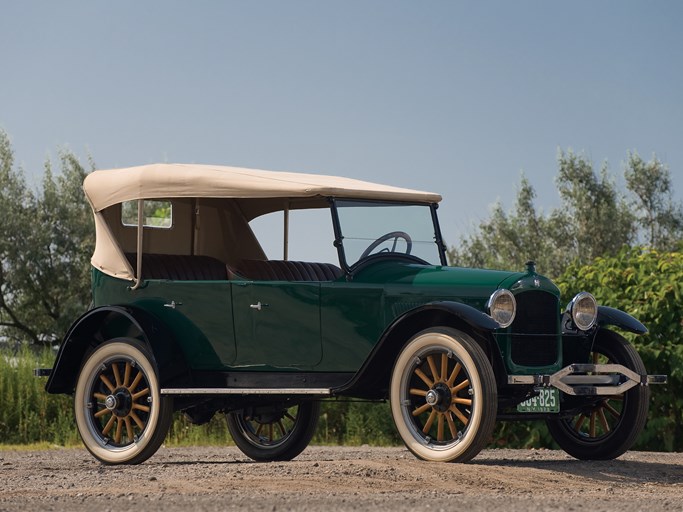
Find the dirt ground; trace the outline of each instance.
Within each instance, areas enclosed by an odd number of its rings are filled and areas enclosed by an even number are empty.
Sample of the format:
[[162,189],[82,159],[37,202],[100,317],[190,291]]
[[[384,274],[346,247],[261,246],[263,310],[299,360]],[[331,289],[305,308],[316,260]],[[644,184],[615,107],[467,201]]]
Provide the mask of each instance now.
[[673,454],[630,452],[613,462],[583,462],[572,459],[562,452],[547,450],[487,450],[467,465],[420,462],[403,448],[345,447],[320,447],[312,446],[292,462],[254,463],[233,447],[162,448],[146,463],[136,466],[103,466],[82,449],[58,449],[42,451],[0,451],[0,511],[49,510],[115,512],[151,512],[247,510],[283,511],[358,510],[387,511],[416,510],[503,511],[629,511],[683,510],[683,453]]

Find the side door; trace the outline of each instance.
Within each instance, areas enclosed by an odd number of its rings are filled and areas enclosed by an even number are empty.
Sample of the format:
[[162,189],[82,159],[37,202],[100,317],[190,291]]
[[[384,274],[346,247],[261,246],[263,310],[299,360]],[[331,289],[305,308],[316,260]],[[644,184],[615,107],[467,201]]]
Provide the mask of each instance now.
[[259,366],[279,368],[310,369],[320,362],[322,355],[320,324],[320,282],[259,281],[232,280],[232,301],[236,346],[235,366]]
[[173,331],[192,369],[221,370],[233,364],[236,354],[234,332],[232,328],[231,285],[228,281],[180,281],[151,279],[146,281],[144,286],[134,292],[136,296],[135,303],[156,315]]

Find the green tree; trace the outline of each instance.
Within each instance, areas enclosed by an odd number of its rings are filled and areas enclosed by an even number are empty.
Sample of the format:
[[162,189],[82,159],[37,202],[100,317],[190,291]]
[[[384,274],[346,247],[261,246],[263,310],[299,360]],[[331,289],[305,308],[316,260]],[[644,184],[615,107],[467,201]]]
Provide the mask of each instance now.
[[673,201],[673,190],[668,168],[655,158],[646,163],[635,153],[630,153],[624,172],[628,195],[620,192],[605,163],[597,174],[591,162],[583,155],[578,155],[570,151],[559,151],[556,182],[562,206],[545,215],[534,208],[535,191],[526,178],[522,177],[515,204],[507,214],[500,202],[496,204],[489,218],[478,225],[473,233],[462,238],[458,245],[449,249],[448,254],[451,263],[457,265],[506,269],[521,269],[527,260],[534,260],[541,272],[551,277],[558,277],[571,262],[586,264],[598,257],[616,255],[621,249],[639,241],[654,249],[667,251],[683,247],[683,209]]
[[636,152],[629,152],[624,172],[627,187],[633,196],[631,203],[636,215],[636,221],[641,230],[641,241],[648,246],[662,250],[670,250],[675,248],[677,243],[683,235],[683,211],[680,205],[675,203],[673,199],[673,189],[669,170],[655,155],[649,162],[645,162]]
[[0,129],[0,220],[0,291],[0,333],[5,334],[10,333],[19,334],[25,338],[38,340],[38,332],[30,321],[31,317],[27,313],[27,298],[21,284],[21,278],[16,271],[17,266],[24,268],[31,263],[23,254],[30,223],[32,209],[35,204],[35,198],[26,185],[22,172],[14,168],[14,157],[9,138],[5,132]]
[[558,158],[558,175],[556,179],[569,236],[564,240],[565,250],[571,255],[571,259],[583,263],[591,261],[598,256],[616,254],[621,248],[630,244],[635,235],[634,220],[626,200],[619,195],[614,180],[610,175],[606,163],[602,167],[599,177],[595,172],[592,164],[584,155],[577,155],[570,151],[566,152],[560,151]]
[[59,341],[72,321],[85,311],[90,300],[89,261],[93,248],[93,234],[92,217],[81,188],[86,172],[74,155],[68,151],[61,151],[59,157],[61,172],[57,177],[53,175],[51,161],[46,162],[42,190],[34,193],[26,187],[22,169],[15,169],[13,154],[7,133],[0,131],[0,215],[3,220],[0,229],[0,334],[14,339],[43,344],[52,344]]
[[563,222],[558,222],[554,215],[547,217],[537,211],[534,205],[535,191],[524,175],[522,175],[514,207],[510,213],[505,212],[500,201],[494,207],[490,219],[481,223],[475,234],[462,240],[458,248],[450,248],[449,257],[452,264],[463,266],[505,269],[513,268],[522,269],[526,261],[533,260],[545,273],[554,274],[560,272],[564,263],[564,255],[561,249],[561,242],[567,235]]

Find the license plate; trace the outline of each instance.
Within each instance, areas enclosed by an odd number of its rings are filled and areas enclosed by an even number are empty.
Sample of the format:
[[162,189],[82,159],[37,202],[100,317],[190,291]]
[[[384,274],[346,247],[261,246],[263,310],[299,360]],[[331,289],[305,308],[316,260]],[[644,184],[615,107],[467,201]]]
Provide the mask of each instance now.
[[539,393],[539,395],[529,399],[517,405],[517,412],[534,413],[558,413],[560,409],[559,396],[559,390],[555,388],[542,388]]

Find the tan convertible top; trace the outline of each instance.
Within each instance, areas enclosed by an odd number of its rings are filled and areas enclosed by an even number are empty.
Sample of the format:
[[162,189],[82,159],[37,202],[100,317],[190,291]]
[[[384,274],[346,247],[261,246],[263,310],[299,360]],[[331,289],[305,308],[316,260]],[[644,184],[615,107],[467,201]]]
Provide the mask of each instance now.
[[377,184],[353,179],[323,175],[268,171],[215,165],[177,164],[152,164],[119,169],[96,171],[87,176],[84,183],[85,194],[96,212],[118,203],[131,200],[182,197],[240,198],[277,198],[330,197],[406,201],[424,203],[440,202],[442,196],[438,194]]
[[[377,184],[353,179],[311,174],[269,171],[213,165],[175,164],[152,164],[135,167],[95,171],[85,178],[83,188],[94,213],[96,232],[95,249],[91,263],[107,275],[138,282],[134,275],[140,275],[127,259],[126,253],[144,252],[186,255],[207,255],[228,263],[237,258],[265,259],[265,255],[247,222],[266,213],[291,209],[325,207],[327,197],[398,201],[416,203],[433,203],[441,201],[441,195]],[[173,202],[173,229],[138,228],[121,223],[121,203],[142,199],[167,199]]]

